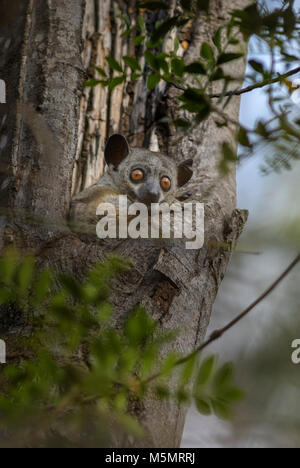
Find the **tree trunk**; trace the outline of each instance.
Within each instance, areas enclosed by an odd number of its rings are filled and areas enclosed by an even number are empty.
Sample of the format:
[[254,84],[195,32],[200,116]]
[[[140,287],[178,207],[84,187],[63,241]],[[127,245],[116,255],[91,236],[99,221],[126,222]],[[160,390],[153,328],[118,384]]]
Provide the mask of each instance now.
[[[220,143],[225,139],[231,142],[233,137],[227,128],[218,128],[212,117],[178,142],[175,129],[166,124],[155,124],[161,117],[177,115],[176,95],[178,91],[164,86],[153,92],[148,91],[143,78],[134,85],[128,82],[109,93],[106,87],[83,88],[83,81],[94,74],[94,65],[105,67],[105,55],[112,55],[119,59],[122,55],[135,53],[131,39],[121,38],[120,21],[117,14],[118,8],[127,12],[134,25],[138,13],[134,1],[91,0],[2,0],[0,7],[1,77],[7,84],[7,104],[0,104],[0,248],[13,243],[24,249],[36,251],[39,246],[45,247],[39,252],[40,261],[81,277],[91,265],[113,251],[131,259],[134,267],[131,273],[119,281],[112,299],[116,312],[116,327],[137,303],[144,305],[152,316],[159,321],[163,329],[180,329],[181,333],[171,347],[179,353],[188,353],[204,339],[213,304],[233,248],[246,220],[246,213],[236,210],[235,167],[228,177],[220,177],[218,168]],[[47,240],[68,229],[66,222],[71,196],[98,180],[103,170],[103,149],[107,136],[116,131],[123,133],[133,146],[145,146],[167,152],[178,161],[193,157],[195,173],[187,190],[192,191],[194,200],[205,202],[205,246],[199,251],[189,251],[170,243],[143,241],[104,241],[69,237],[57,238],[57,242],[44,246]],[[187,409],[170,402],[159,402],[148,398],[138,415],[147,431],[146,439],[133,444],[150,447],[179,447]],[[181,49],[190,61],[198,56],[200,44],[228,17],[228,10],[245,7],[249,0],[212,0],[209,18],[203,12],[196,22],[178,33],[183,45]],[[239,101],[237,97],[231,100],[226,110],[230,117],[238,120]],[[1,328],[12,331],[18,325],[11,316],[1,316]],[[244,71],[244,61],[236,61],[231,73],[242,78]],[[149,27],[165,14],[160,12],[145,15]],[[132,441],[119,441],[120,446],[129,446]],[[138,56],[143,66],[142,50],[138,50]],[[169,36],[163,47],[168,48]]]

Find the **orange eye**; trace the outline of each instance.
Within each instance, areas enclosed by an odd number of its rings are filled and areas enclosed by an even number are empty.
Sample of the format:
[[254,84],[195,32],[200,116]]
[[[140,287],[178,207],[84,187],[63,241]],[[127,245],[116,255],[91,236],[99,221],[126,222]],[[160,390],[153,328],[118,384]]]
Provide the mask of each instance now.
[[167,177],[163,177],[161,180],[160,185],[161,183],[161,187],[164,191],[168,191],[169,190],[171,186],[171,182],[169,178]]
[[136,169],[131,172],[131,180],[134,182],[139,182],[143,180],[144,178],[144,172],[140,169]]

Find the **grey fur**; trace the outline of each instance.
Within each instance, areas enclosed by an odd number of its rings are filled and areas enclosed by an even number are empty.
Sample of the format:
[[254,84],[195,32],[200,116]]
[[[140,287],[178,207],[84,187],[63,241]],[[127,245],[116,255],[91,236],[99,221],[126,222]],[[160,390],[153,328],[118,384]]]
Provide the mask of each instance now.
[[[149,206],[153,203],[157,203],[166,202],[171,204],[175,199],[179,186],[179,179],[189,180],[192,175],[191,160],[181,163],[178,167],[174,160],[163,154],[150,151],[146,149],[136,148],[130,148],[124,136],[116,134],[110,137],[105,153],[105,158],[108,166],[107,170],[97,183],[81,192],[74,197],[71,204],[70,217],[71,225],[82,230],[84,226],[94,226],[97,221],[96,211],[99,204],[105,202],[116,204],[118,207],[118,199],[119,195],[126,195],[131,202],[142,202]],[[131,180],[131,172],[135,169],[141,169],[146,177],[140,182],[136,183]],[[171,186],[168,191],[164,191],[161,186],[161,178],[168,177],[171,182]]]
[[[139,201],[148,204],[148,200],[154,202],[161,202],[173,198],[177,189],[177,165],[172,159],[160,153],[156,153],[145,149],[135,148],[130,148],[128,155],[119,165],[115,170],[112,166],[108,166],[107,172],[99,181],[97,185],[110,187],[129,197],[133,201]],[[145,179],[139,183],[132,182],[130,178],[131,171],[135,169],[142,169],[145,174]],[[166,175],[171,181],[171,187],[168,192],[164,192],[160,185],[160,179]],[[152,195],[154,200],[150,200]]]

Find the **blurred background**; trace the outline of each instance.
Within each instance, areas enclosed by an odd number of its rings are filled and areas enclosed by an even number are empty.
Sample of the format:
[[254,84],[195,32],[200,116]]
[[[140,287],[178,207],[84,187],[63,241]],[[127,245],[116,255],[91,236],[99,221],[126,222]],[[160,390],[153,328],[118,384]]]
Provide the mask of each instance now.
[[[187,420],[182,444],[183,448],[216,447],[273,448],[277,447],[292,448],[300,447],[300,367],[291,362],[292,340],[300,337],[300,267],[298,266],[272,294],[268,297],[239,324],[229,331],[217,342],[208,348],[206,354],[218,354],[221,361],[233,361],[236,371],[236,382],[246,393],[246,397],[236,410],[232,421],[223,421],[213,416],[201,416],[191,407]],[[272,283],[300,251],[300,162],[295,161],[291,170],[264,175],[261,169],[267,150],[262,149],[255,156],[243,161],[238,170],[238,207],[249,210],[250,214],[248,222],[219,293],[215,305],[208,333],[223,326],[244,309]],[[242,96],[240,123],[251,128],[257,120],[271,117],[265,90],[261,89]],[[256,40],[251,40],[249,47],[249,57],[269,64],[270,56],[262,50]],[[264,2],[270,9],[279,3],[274,0]],[[300,11],[300,0],[295,0],[295,8]],[[276,86],[273,93],[281,93],[280,86]],[[300,112],[300,101],[295,107],[295,112]],[[282,72],[281,64],[277,63],[277,71]]]

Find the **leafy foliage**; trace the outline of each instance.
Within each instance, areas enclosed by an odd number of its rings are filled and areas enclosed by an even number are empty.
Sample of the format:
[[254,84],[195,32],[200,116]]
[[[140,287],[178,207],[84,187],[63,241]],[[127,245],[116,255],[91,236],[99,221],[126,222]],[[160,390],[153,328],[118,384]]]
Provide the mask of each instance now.
[[[192,63],[188,63],[184,54],[185,48],[181,45],[178,33],[173,42],[173,49],[167,51],[162,46],[166,37],[170,39],[172,31],[179,32],[183,26],[190,24],[200,15],[209,15],[210,0],[180,0],[174,13],[171,14],[169,2],[151,0],[138,3],[139,13],[136,25],[132,25],[128,15],[123,12],[119,14],[123,21],[123,38],[130,38],[136,47],[136,56],[124,56],[120,64],[112,57],[106,57],[111,72],[107,75],[103,70],[95,69],[102,79],[92,78],[84,84],[89,87],[99,85],[106,86],[111,90],[124,83],[144,79],[150,93],[161,83],[178,88],[181,92],[178,97],[178,115],[170,125],[175,124],[184,133],[191,130],[209,117],[213,117],[218,127],[226,126],[235,133],[237,142],[241,145],[241,160],[252,155],[259,149],[266,146],[271,147],[262,170],[267,173],[271,170],[289,169],[293,160],[300,160],[299,143],[300,131],[294,102],[291,98],[295,90],[292,81],[283,74],[276,73],[275,64],[281,62],[288,72],[292,64],[300,62],[300,53],[298,45],[299,29],[299,15],[295,10],[294,1],[283,1],[281,5],[270,11],[256,2],[241,10],[234,10],[227,24],[217,29],[210,38],[201,45],[198,58]],[[239,78],[232,73],[230,65],[237,60],[246,59],[246,51],[241,38],[247,41],[250,36],[255,36],[261,48],[268,52],[273,59],[269,67],[254,59],[249,58],[247,79],[249,86],[249,92],[257,87],[265,87],[273,117],[267,122],[261,120],[255,128],[242,128],[226,114],[226,108],[236,92]],[[228,172],[232,163],[237,158],[232,155],[237,151],[224,141],[219,148],[223,156],[220,165],[221,172]],[[145,20],[152,11],[164,11],[164,21],[157,21],[154,31],[149,31]],[[274,97],[275,81],[282,91],[279,96]],[[219,83],[220,93],[211,93],[215,82]],[[141,55],[145,58],[146,66],[142,68]]]
[[200,413],[208,415],[213,412],[221,418],[226,419],[231,418],[232,404],[241,401],[244,397],[243,392],[233,384],[233,380],[234,372],[231,364],[225,364],[217,369],[216,362],[216,358],[212,356],[204,360],[197,375],[195,383],[195,399],[197,408]]
[[200,412],[206,414],[214,412],[222,417],[230,417],[232,404],[240,399],[241,393],[232,383],[232,369],[229,365],[217,368],[215,358],[208,358],[200,366],[195,352],[187,357],[184,364],[179,365],[179,355],[164,353],[165,344],[173,340],[176,332],[162,332],[155,321],[138,305],[124,322],[122,329],[118,330],[113,325],[113,309],[109,301],[111,285],[116,275],[125,274],[130,268],[130,264],[119,257],[111,257],[92,268],[82,282],[69,275],[63,274],[57,275],[49,270],[38,271],[33,258],[20,256],[15,250],[9,250],[0,260],[0,302],[2,310],[8,307],[18,308],[27,318],[21,341],[22,352],[14,364],[1,367],[0,379],[3,384],[0,396],[0,441],[3,446],[9,445],[12,438],[14,446],[56,447],[103,446],[113,443],[113,438],[124,431],[136,437],[143,435],[143,428],[133,416],[133,410],[139,407],[150,392],[160,399],[171,398],[183,405],[194,400]]

